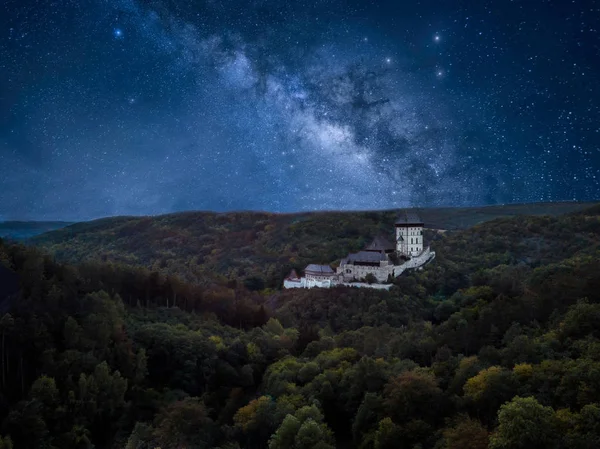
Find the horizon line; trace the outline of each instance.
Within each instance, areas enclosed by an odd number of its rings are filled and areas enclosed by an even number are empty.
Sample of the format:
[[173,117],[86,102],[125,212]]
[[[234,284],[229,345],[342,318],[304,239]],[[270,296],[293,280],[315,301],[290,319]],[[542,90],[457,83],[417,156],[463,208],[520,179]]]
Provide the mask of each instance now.
[[496,207],[511,206],[521,206],[551,204],[593,204],[600,203],[600,199],[595,200],[571,200],[549,201],[527,202],[503,203],[472,205],[466,206],[460,205],[456,206],[448,205],[426,206],[409,206],[393,208],[369,209],[328,209],[302,210],[286,212],[279,212],[255,209],[240,209],[223,211],[219,211],[207,209],[193,209],[150,214],[140,214],[106,215],[83,219],[70,220],[66,219],[0,219],[0,223],[62,223],[71,224],[96,221],[98,220],[114,218],[147,218],[178,214],[193,213],[207,213],[220,215],[248,213],[278,215],[312,214],[327,213],[349,213],[372,212],[382,212],[411,209],[466,209]]

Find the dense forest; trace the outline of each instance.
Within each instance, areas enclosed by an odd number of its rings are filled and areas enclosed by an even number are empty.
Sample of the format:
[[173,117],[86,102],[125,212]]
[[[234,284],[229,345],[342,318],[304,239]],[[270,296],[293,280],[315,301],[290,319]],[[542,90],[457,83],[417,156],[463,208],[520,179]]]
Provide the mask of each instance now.
[[[600,438],[600,206],[560,216],[523,216],[497,219],[462,230],[443,232],[429,231],[427,237],[437,255],[433,264],[398,277],[390,291],[345,288],[278,291],[279,273],[314,259],[335,260],[348,250],[360,248],[369,237],[390,228],[391,212],[347,215],[319,214],[290,224],[287,216],[266,216],[261,224],[252,216],[232,230],[231,217],[215,215],[197,223],[193,244],[204,241],[210,250],[185,249],[190,230],[142,219],[111,224],[109,232],[102,223],[89,224],[87,229],[65,229],[39,239],[40,248],[0,242],[0,279],[15,278],[21,288],[0,290],[0,385],[0,448],[162,448],[365,448],[449,449],[568,448],[599,448]],[[162,231],[161,238],[144,242],[144,233]],[[118,232],[112,248],[107,234]]]

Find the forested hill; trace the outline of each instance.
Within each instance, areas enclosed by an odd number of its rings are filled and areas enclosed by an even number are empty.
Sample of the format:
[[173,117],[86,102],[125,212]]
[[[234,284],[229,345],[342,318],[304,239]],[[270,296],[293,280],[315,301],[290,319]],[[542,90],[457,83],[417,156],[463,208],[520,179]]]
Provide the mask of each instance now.
[[[392,236],[397,211],[376,211],[372,212],[331,212],[292,214],[274,214],[250,212],[228,213],[187,212],[153,217],[118,217],[77,224],[33,238],[31,242],[54,255],[58,260],[73,263],[88,261],[103,261],[139,265],[164,274],[175,274],[195,283],[221,282],[251,278],[272,288],[277,288],[291,268],[301,270],[309,263],[331,263],[343,257],[349,252],[361,249],[375,236],[381,234]],[[536,204],[463,208],[418,209],[426,227],[437,229],[463,229],[501,217],[540,215],[556,216],[581,210],[591,206],[587,203],[542,203]],[[426,237],[431,240],[436,233],[429,232]]]
[[[37,449],[154,449],[206,448],[235,449],[327,449],[340,448],[373,449],[597,449],[600,445],[600,279],[600,206],[562,216],[500,218],[460,231],[435,234],[436,262],[397,278],[390,292],[350,288],[273,291],[239,279],[200,285],[160,269],[156,270],[99,261],[66,266],[34,247],[0,243],[0,263],[20,284],[20,290],[1,291],[9,310],[0,317],[0,448]],[[286,226],[311,239],[311,231],[354,246],[363,236],[337,237],[333,221],[312,219]],[[359,221],[372,230],[384,225],[365,213]],[[95,240],[90,232],[88,250],[101,247],[106,235]],[[320,248],[307,247],[305,257],[319,255]],[[223,235],[232,232],[219,221]],[[223,250],[235,253],[233,243]],[[290,247],[287,256],[299,253]],[[134,241],[136,229],[128,229]]]

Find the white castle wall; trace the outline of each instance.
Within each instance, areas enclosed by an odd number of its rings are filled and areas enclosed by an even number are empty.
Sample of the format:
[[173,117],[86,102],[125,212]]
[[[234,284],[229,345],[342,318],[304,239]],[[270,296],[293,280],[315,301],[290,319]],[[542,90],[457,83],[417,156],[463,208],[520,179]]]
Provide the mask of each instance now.
[[402,264],[394,267],[394,272],[395,278],[402,274],[405,270],[418,268],[424,265],[435,257],[435,252],[431,250],[429,246],[418,256],[414,257]]
[[371,284],[365,283],[356,282],[352,283],[340,283],[336,285],[340,285],[352,287],[365,288],[378,289],[389,290],[392,286],[394,284]]
[[306,286],[306,280],[303,276],[299,281],[284,280],[284,288],[288,289],[291,288],[305,288]]

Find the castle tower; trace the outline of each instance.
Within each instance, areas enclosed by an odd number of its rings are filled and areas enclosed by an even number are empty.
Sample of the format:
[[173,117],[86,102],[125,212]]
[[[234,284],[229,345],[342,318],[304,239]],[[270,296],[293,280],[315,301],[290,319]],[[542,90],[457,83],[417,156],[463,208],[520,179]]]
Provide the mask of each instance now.
[[396,250],[398,254],[413,257],[419,255],[423,250],[423,229],[424,223],[416,213],[407,211],[402,211],[395,222],[396,234]]

